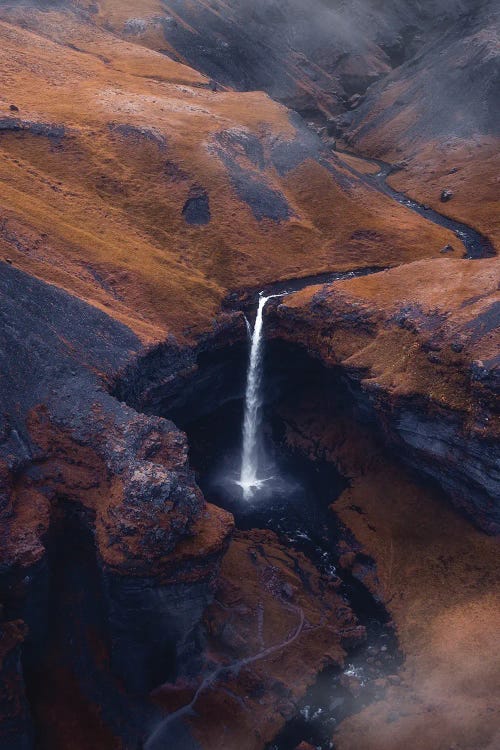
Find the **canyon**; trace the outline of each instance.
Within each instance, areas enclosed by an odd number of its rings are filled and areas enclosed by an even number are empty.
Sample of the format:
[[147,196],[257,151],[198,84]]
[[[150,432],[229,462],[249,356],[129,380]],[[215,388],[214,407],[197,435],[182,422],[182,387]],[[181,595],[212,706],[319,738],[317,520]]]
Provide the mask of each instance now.
[[[6,750],[310,750],[401,750],[494,750],[500,744],[498,633],[500,616],[499,293],[499,11],[494,2],[374,2],[244,0],[8,0],[0,5],[0,744]],[[247,402],[247,460],[256,467],[256,431],[272,471],[240,474],[245,398]],[[260,334],[249,383],[250,334]]]

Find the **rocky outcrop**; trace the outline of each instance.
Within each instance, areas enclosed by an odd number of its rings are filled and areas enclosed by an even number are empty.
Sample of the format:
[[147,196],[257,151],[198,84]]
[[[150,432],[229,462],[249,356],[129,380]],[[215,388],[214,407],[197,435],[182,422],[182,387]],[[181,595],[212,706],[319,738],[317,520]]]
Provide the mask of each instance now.
[[[159,682],[193,668],[199,655],[198,631],[232,527],[230,515],[205,503],[188,465],[186,438],[170,421],[138,414],[108,395],[104,384],[141,344],[134,334],[119,323],[75,298],[4,265],[1,277],[3,331],[2,358],[4,413],[0,459],[2,468],[2,600],[7,619],[22,618],[28,626],[25,646],[13,644],[8,670],[18,670],[17,701],[22,706],[22,675],[19,662],[20,648],[31,680],[30,689],[37,711],[41,675],[49,662],[84,684],[85,700],[99,702],[99,683],[91,671],[99,669],[89,641],[74,631],[96,628],[96,638],[102,640],[111,673],[129,695],[144,695]],[[104,702],[104,714],[117,731],[127,700],[118,711],[110,709],[119,688],[114,684]],[[82,585],[91,598],[82,613],[72,601]],[[79,657],[63,652],[66,639],[81,641]],[[61,567],[73,572],[79,582],[59,581]],[[55,627],[53,622],[61,608],[67,610],[66,621]],[[74,539],[73,552],[67,550],[67,539]],[[22,381],[18,376],[20,368],[26,374]],[[148,638],[144,638],[146,615]],[[56,705],[62,695],[53,695]]]
[[243,750],[257,750],[273,739],[289,718],[295,714],[296,704],[323,668],[342,665],[347,651],[361,644],[365,637],[365,632],[337,591],[339,581],[321,573],[302,555],[286,548],[271,531],[237,532],[223,563],[214,601],[205,616],[210,658],[204,681],[180,681],[175,685],[166,685],[155,691],[155,700],[171,713],[158,727],[145,744],[148,750],[164,747],[180,736],[181,726],[186,726],[201,748],[239,747]]
[[0,118],[0,131],[5,132],[26,132],[30,134],[42,136],[52,139],[59,140],[64,137],[66,131],[64,126],[54,124],[21,120],[19,117],[4,117]]
[[431,264],[419,263],[367,277],[344,281],[289,297],[276,308],[273,335],[300,344],[334,370],[343,373],[350,383],[352,395],[368,418],[375,419],[403,460],[419,472],[437,481],[448,493],[456,505],[463,509],[485,530],[495,534],[500,531],[498,434],[497,429],[498,399],[498,302],[497,297],[498,267],[485,260],[472,265],[466,261],[436,261]]

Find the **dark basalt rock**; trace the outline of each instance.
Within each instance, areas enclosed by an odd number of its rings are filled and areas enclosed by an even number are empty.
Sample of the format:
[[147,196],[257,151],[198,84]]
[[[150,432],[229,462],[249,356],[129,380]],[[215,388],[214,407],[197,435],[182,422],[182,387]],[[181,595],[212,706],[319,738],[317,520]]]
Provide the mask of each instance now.
[[350,109],[354,109],[358,107],[362,102],[363,101],[363,97],[360,93],[355,93],[350,97],[348,101],[349,107]]
[[495,442],[482,439],[472,434],[467,435],[457,419],[452,414],[429,415],[422,409],[404,407],[392,418],[395,437],[401,442],[403,460],[417,470],[436,480],[453,499],[454,503],[460,507],[484,529],[490,533],[496,534],[500,533],[500,509],[495,503],[500,487],[500,465],[498,459],[498,451]]
[[234,160],[241,156],[249,160],[253,166],[257,168],[261,171],[265,169],[268,163],[265,157],[262,141],[258,137],[252,133],[243,132],[239,130],[227,130],[219,133],[216,137],[217,142],[226,156]]
[[269,219],[275,222],[285,221],[291,218],[294,214],[285,197],[282,193],[253,178],[251,174],[242,169],[233,168],[231,178],[239,197],[248,204],[255,218],[259,221]]
[[407,169],[408,167],[408,162],[404,160],[395,163],[391,165],[389,172],[389,174],[394,174]]
[[26,132],[33,135],[45,137],[58,140],[62,139],[66,133],[66,128],[62,125],[50,123],[37,122],[24,120],[14,117],[4,117],[0,119],[0,132]]
[[441,194],[440,198],[441,202],[448,202],[452,199],[454,195],[452,191],[448,189],[444,189]]
[[278,140],[271,144],[271,158],[272,164],[281,176],[286,175],[308,159],[313,159],[320,161],[324,151],[324,146],[317,134],[307,127],[303,119],[295,113],[291,113],[289,118],[296,131],[294,140]]
[[[26,642],[19,638],[1,669],[13,685],[1,730],[18,736],[6,749],[27,750],[29,727],[23,706],[23,675],[19,659],[28,667],[29,692],[41,698],[53,689],[55,703],[62,698],[51,681],[48,687],[41,678],[53,664],[72,672],[86,701],[101,706],[103,720],[132,738],[146,715],[139,708],[129,720],[130,703],[122,693],[138,695],[181,671],[195,670],[200,647],[198,627],[232,528],[230,515],[206,506],[188,464],[186,438],[170,421],[138,414],[108,393],[109,384],[143,347],[133,332],[101,311],[6,264],[0,264],[0,362],[3,378],[0,413],[0,516],[1,526],[0,595],[8,621],[21,620],[29,625]],[[101,641],[112,670],[105,678],[92,646],[84,637],[87,625]],[[16,730],[16,715],[28,734]],[[75,642],[79,648],[64,651],[64,644]],[[146,642],[138,636],[146,628],[149,634]]]
[[188,421],[198,415],[208,414],[227,401],[242,396],[245,387],[247,332],[243,314],[233,312],[220,316],[215,325],[213,333],[202,338],[197,345],[191,348],[181,348],[172,340],[158,346],[129,363],[119,374],[111,392],[121,401],[125,402],[134,409],[153,414],[168,415],[177,423],[182,414]]
[[179,674],[195,674],[199,671],[202,633],[200,625],[203,613],[213,597],[208,583],[168,585],[162,586],[154,579],[135,578],[107,575],[104,581],[109,599],[109,625],[112,633],[111,662],[114,674],[118,675],[133,694],[145,695],[163,683],[175,681]]
[[110,131],[134,143],[149,142],[156,144],[160,150],[165,151],[167,144],[165,136],[152,128],[140,127],[125,123],[120,123],[110,122],[109,127]]
[[345,129],[348,125],[341,116],[336,117],[329,117],[327,120],[326,129],[327,135],[336,138],[341,138],[343,134]]
[[276,222],[285,221],[291,218],[294,214],[283,193],[273,187],[264,171],[267,165],[262,144],[253,136],[228,131],[224,131],[216,137],[214,151],[224,164],[229,174],[231,182],[239,198],[249,206],[255,218],[259,221],[269,219]]
[[0,621],[0,746],[5,750],[32,750],[34,735],[28,703],[21,659],[23,645],[28,630],[22,621]]
[[190,191],[190,195],[183,207],[182,213],[186,222],[191,225],[200,226],[210,224],[211,216],[208,192],[195,185]]

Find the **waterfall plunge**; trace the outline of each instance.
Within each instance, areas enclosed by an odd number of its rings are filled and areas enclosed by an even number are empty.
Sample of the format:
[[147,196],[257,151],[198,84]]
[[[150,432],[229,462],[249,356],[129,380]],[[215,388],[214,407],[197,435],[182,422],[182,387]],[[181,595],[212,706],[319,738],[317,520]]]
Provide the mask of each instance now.
[[241,471],[238,483],[243,490],[244,499],[249,499],[262,484],[272,478],[259,478],[259,458],[263,368],[263,323],[264,309],[269,299],[285,296],[286,293],[267,296],[260,295],[256,319],[251,339],[251,343],[247,378],[244,421],[243,426],[243,441]]

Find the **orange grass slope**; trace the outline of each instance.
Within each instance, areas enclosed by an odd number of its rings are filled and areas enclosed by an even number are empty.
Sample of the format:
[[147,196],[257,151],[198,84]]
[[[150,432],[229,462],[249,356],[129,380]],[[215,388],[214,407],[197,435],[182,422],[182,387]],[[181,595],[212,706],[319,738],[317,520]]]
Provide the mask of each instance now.
[[[330,270],[399,263],[437,255],[452,235],[366,187],[339,167],[332,168],[309,132],[290,118],[289,111],[261,93],[211,92],[203,75],[156,52],[122,40],[94,25],[91,18],[67,10],[5,5],[0,11],[0,174],[1,185],[0,255],[24,270],[61,287],[103,309],[125,323],[147,341],[163,339],[168,331],[184,339],[208,328],[229,289]],[[188,223],[184,209],[200,197],[209,214],[207,223]],[[290,164],[278,164],[274,154],[284,151]]]
[[[295,335],[311,341],[327,364],[341,363],[348,371],[360,373],[365,387],[383,391],[395,398],[420,396],[429,403],[467,415],[472,424],[476,419],[482,424],[484,401],[496,402],[493,382],[496,371],[499,340],[497,317],[499,299],[500,261],[496,258],[473,261],[460,259],[424,260],[368,276],[336,282],[328,287],[311,287],[287,298],[280,308],[282,320],[290,312],[294,314],[294,325],[300,333]],[[492,383],[474,374],[475,368],[491,372]],[[481,431],[497,434],[497,423],[492,419]]]
[[396,680],[388,679],[384,697],[340,725],[334,741],[339,750],[397,750],[406,746],[419,750],[495,750],[500,738],[500,715],[497,698],[500,685],[499,657],[496,646],[500,608],[498,561],[498,541],[487,537],[449,508],[435,488],[418,487],[406,473],[387,460],[372,443],[361,458],[361,469],[354,470],[352,484],[335,507],[341,518],[363,545],[363,552],[376,560],[381,592],[394,619],[405,661]]

